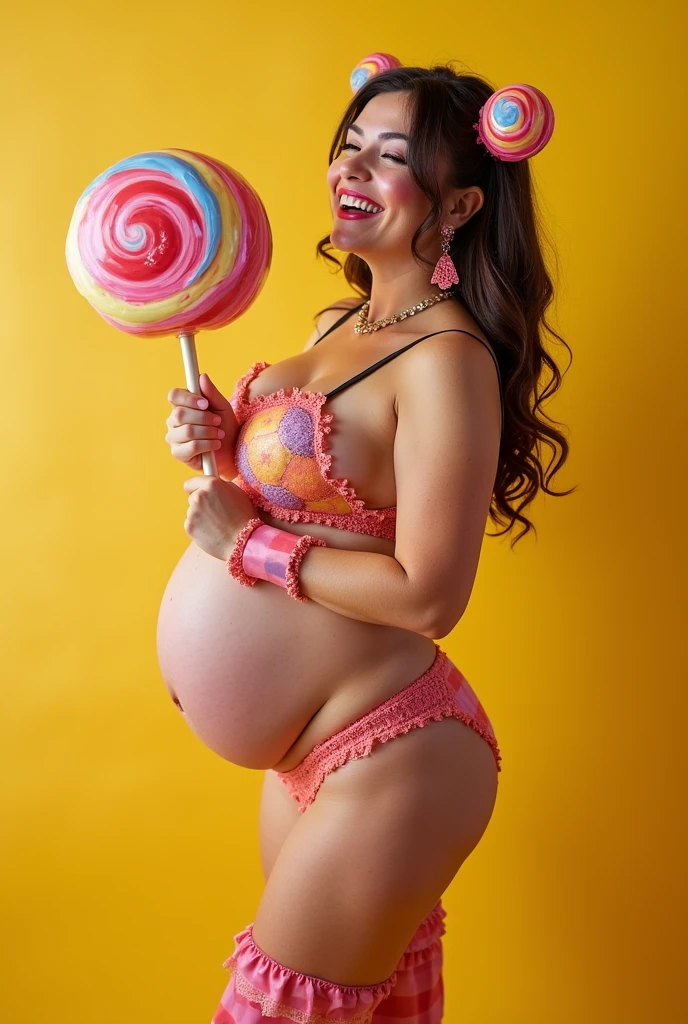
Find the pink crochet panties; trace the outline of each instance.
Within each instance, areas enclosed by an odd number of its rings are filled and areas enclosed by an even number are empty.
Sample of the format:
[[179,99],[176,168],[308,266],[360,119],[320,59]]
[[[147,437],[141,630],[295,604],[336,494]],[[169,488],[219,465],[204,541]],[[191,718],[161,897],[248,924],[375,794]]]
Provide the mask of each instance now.
[[369,756],[375,743],[381,743],[433,721],[454,717],[473,728],[491,746],[497,765],[497,771],[501,771],[501,756],[492,726],[481,704],[464,676],[437,644],[435,660],[428,670],[402,690],[346,727],[315,746],[300,764],[288,771],[275,773],[296,801],[302,814],[313,801],[320,786],[328,774],[350,760]]

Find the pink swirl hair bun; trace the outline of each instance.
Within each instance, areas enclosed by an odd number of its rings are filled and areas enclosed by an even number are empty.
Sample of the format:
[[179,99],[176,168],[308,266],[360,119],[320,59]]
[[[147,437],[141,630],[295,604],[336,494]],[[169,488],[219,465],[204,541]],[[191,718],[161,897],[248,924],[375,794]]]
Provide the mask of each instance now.
[[374,53],[365,57],[356,65],[351,74],[350,81],[352,92],[356,93],[371,77],[382,72],[403,66],[401,62],[395,56],[385,53]]
[[554,111],[547,97],[537,88],[524,84],[517,84],[502,88],[493,93],[481,109],[478,126],[478,141],[483,143],[492,155],[504,161],[519,161],[533,156],[542,150],[549,140],[554,130]]

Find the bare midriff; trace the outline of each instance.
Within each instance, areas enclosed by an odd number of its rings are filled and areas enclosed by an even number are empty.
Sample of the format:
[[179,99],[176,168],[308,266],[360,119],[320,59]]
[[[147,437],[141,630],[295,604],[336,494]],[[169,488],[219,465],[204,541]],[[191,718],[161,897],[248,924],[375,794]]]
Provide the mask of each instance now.
[[[190,727],[207,746],[226,759],[243,767],[287,771],[299,764],[317,744],[398,692],[428,669],[435,658],[435,643],[424,635],[395,627],[366,623],[335,612],[313,601],[298,603],[277,586],[263,581],[250,588],[241,586],[229,574],[225,563],[191,543],[175,568],[163,596],[158,623],[158,656],[164,683],[184,714]],[[394,542],[316,524],[288,523],[261,512],[264,522],[290,532],[321,537],[331,547],[373,551],[394,556]]]

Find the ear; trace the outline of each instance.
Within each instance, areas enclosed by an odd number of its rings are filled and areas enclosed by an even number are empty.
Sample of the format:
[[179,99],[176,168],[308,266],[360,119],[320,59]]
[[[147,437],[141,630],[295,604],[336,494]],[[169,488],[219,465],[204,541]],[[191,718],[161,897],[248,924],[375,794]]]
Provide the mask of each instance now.
[[476,213],[480,210],[484,202],[484,194],[481,188],[477,186],[472,186],[466,189],[456,190],[449,197],[447,211],[442,222],[450,224],[457,230],[464,224]]

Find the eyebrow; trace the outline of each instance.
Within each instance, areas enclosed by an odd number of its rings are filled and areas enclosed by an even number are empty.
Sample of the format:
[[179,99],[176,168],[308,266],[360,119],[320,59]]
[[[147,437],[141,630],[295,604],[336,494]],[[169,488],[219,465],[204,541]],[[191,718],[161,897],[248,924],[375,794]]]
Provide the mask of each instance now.
[[[405,134],[397,132],[383,132],[378,134],[378,138],[383,140],[398,139],[409,141],[409,136]],[[349,125],[349,129],[360,135],[365,135],[364,131],[358,126],[354,124]]]

